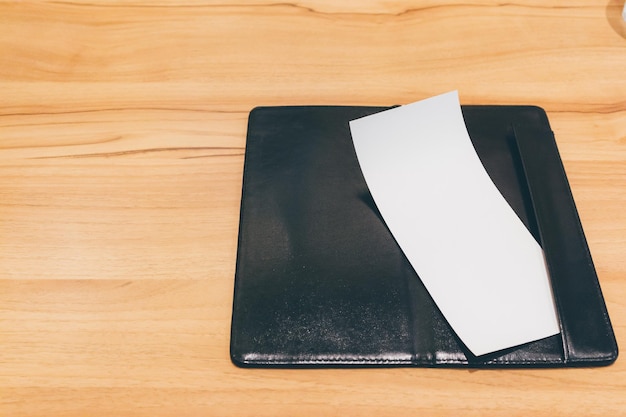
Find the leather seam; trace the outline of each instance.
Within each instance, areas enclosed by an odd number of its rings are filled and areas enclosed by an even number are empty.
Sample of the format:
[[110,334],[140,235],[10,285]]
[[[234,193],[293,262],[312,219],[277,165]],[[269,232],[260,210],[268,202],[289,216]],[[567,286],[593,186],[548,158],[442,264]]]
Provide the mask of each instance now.
[[[404,360],[392,359],[379,359],[341,357],[318,358],[300,358],[289,360],[243,360],[244,363],[255,364],[295,364],[318,363],[373,363],[396,363],[400,364],[405,363],[428,364],[470,364],[469,360],[441,359],[434,361],[416,358],[414,361],[411,359]],[[494,359],[486,362],[478,363],[476,365],[493,364],[531,364],[535,363],[548,364],[563,364],[563,360],[548,359],[510,360],[503,359],[503,360]],[[611,359],[612,355],[591,358],[579,361],[589,361],[600,362],[604,360]]]

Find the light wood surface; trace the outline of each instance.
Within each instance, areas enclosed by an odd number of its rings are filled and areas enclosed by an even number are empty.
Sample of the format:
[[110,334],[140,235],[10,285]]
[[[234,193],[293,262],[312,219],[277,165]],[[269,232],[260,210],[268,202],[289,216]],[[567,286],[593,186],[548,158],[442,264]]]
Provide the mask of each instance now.
[[228,349],[241,182],[248,111],[259,105],[320,104],[392,105],[406,103],[457,88],[463,104],[535,104],[547,110],[571,184],[619,344],[626,347],[626,28],[620,18],[623,1],[566,0],[472,1],[465,2],[377,0],[273,2],[246,0],[231,3],[212,0],[76,0],[68,1],[0,1],[0,415],[5,416],[367,416],[425,415],[430,416],[626,416],[626,358],[609,367],[589,369],[476,371],[443,369],[289,370],[245,370],[231,365]]

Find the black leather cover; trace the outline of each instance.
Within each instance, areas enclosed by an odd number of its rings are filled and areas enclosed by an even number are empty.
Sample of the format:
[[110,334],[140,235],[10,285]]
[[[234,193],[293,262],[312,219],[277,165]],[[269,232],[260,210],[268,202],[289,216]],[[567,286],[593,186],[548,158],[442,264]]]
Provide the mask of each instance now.
[[361,173],[352,142],[348,121],[387,109],[382,107],[303,106],[255,108],[250,114],[246,150],[231,335],[231,358],[236,365],[293,367],[374,366],[550,367],[608,365],[617,358],[617,347],[599,285],[561,161],[544,110],[530,106],[463,106],[463,113],[471,139],[489,175],[523,222],[544,248],[561,325],[561,334],[478,358],[470,353],[450,328],[381,219]]

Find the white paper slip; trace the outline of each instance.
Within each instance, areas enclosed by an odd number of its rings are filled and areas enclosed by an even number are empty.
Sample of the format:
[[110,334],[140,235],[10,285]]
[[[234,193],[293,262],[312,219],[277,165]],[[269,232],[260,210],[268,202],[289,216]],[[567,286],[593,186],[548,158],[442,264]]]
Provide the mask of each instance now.
[[478,157],[465,127],[457,92],[452,92],[351,121],[350,128],[359,163],[372,196],[389,229],[452,328],[474,355],[482,355],[557,334],[560,330],[542,250],[491,180]]

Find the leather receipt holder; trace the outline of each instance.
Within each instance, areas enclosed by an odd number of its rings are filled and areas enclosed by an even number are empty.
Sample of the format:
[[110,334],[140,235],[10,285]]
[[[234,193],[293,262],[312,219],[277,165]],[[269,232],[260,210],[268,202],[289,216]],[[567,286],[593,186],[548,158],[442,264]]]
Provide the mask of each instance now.
[[327,106],[259,107],[250,112],[246,147],[231,334],[231,358],[235,365],[249,367],[308,367],[437,366],[484,368],[495,367],[551,367],[608,365],[617,358],[617,345],[582,228],[545,111],[534,106],[462,106],[466,126],[483,165],[501,193],[544,249],[561,329],[560,334],[481,357],[472,355],[451,329],[392,236],[378,212],[360,170],[349,129],[348,121],[387,109],[383,107]]

